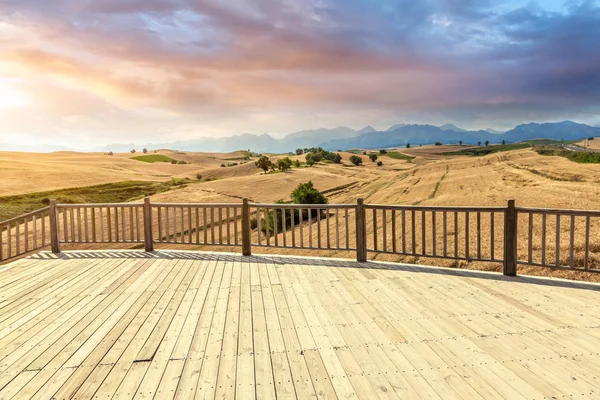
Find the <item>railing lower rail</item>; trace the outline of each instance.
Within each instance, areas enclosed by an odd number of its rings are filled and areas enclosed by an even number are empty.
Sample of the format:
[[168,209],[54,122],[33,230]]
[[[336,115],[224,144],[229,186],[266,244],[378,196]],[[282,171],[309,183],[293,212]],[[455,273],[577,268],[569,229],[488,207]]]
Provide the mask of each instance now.
[[146,251],[152,251],[155,245],[241,246],[244,255],[250,255],[252,247],[355,252],[358,261],[366,261],[369,253],[503,263],[505,275],[516,275],[517,264],[600,272],[600,211],[527,208],[518,208],[512,199],[506,207],[411,206],[376,204],[365,204],[361,198],[354,204],[290,204],[250,203],[245,199],[241,203],[151,203],[148,197],[142,203],[58,204],[52,199],[49,206],[0,223],[0,262],[50,246],[53,252],[59,252],[62,245],[73,245],[107,243],[143,244]]

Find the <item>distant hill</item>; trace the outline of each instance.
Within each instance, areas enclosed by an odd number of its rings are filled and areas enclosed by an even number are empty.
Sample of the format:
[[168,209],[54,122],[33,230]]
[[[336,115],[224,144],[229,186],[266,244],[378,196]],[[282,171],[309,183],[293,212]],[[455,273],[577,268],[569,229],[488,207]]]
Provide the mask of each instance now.
[[488,128],[484,130],[487,132],[493,134],[502,134],[505,132],[495,130],[491,128]]
[[458,127],[452,124],[446,124],[438,127],[442,130],[445,130],[459,132],[466,132],[466,130]]
[[556,123],[532,123],[519,125],[505,134],[491,129],[475,131],[468,131],[451,124],[447,124],[440,127],[424,124],[396,124],[384,131],[377,131],[370,125],[358,130],[342,126],[331,129],[324,128],[294,132],[280,139],[275,138],[267,134],[257,135],[245,134],[221,138],[200,138],[192,140],[166,143],[128,144],[116,144],[107,146],[97,151],[127,152],[133,148],[140,149],[144,147],[151,149],[167,148],[184,151],[215,152],[227,152],[244,149],[260,152],[285,153],[294,151],[298,148],[321,146],[330,150],[361,148],[377,148],[403,146],[407,144],[432,144],[439,141],[444,144],[457,143],[474,144],[481,142],[499,143],[503,140],[509,143],[533,139],[575,140],[600,135],[600,128],[568,121]]
[[0,143],[0,152],[4,151],[9,152],[23,152],[44,153],[48,153],[62,151],[80,151],[75,149],[64,146],[59,145],[43,144],[23,145],[19,145],[6,143]]

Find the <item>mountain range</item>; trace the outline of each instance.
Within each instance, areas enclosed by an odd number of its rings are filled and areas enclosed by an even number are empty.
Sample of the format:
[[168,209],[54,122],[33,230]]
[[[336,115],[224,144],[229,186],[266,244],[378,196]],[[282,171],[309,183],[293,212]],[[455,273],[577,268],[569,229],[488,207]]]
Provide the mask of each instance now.
[[[247,149],[257,152],[268,152],[279,153],[295,151],[295,149],[319,146],[329,150],[346,150],[354,148],[374,149],[387,147],[404,146],[409,143],[414,145],[439,143],[448,144],[457,143],[461,141],[465,144],[475,144],[479,142],[501,143],[503,140],[509,143],[532,139],[576,140],[594,136],[600,136],[600,126],[594,127],[569,121],[554,123],[531,123],[519,125],[505,133],[491,129],[472,131],[464,129],[452,124],[437,126],[422,124],[396,124],[383,131],[378,131],[369,125],[358,130],[342,126],[331,129],[324,128],[299,131],[278,139],[267,134],[257,135],[247,133],[235,136],[216,138],[202,137],[192,140],[157,143],[140,143],[114,144],[93,150],[100,151],[127,152],[132,149],[162,149],[166,148],[183,151],[226,152]],[[57,151],[70,149],[60,146],[23,146],[0,144],[0,151]]]

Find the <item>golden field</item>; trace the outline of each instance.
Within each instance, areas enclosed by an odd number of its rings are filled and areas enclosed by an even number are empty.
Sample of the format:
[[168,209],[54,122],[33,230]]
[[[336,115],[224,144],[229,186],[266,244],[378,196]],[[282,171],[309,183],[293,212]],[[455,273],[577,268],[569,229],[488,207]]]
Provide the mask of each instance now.
[[[320,163],[311,168],[304,167],[286,172],[264,174],[254,166],[254,159],[233,167],[219,167],[230,162],[244,162],[242,153],[215,154],[203,153],[181,153],[165,150],[157,152],[190,164],[147,163],[131,159],[133,154],[68,153],[64,152],[48,154],[0,153],[0,196],[31,193],[40,191],[130,180],[167,181],[173,178],[191,178],[191,184],[152,197],[152,202],[222,203],[240,203],[245,196],[251,202],[267,203],[289,199],[290,192],[300,183],[311,180],[318,189],[325,192],[331,204],[354,204],[359,197],[367,204],[431,205],[440,206],[506,206],[508,199],[516,199],[517,206],[524,207],[596,210],[600,196],[600,164],[579,164],[560,157],[541,156],[531,149],[502,152],[480,157],[464,156],[447,156],[441,153],[457,150],[458,146],[432,146],[420,148],[396,150],[416,158],[411,161],[394,159],[380,154],[381,168],[362,155],[364,166],[356,167],[349,163],[350,153],[342,153],[342,165]],[[500,270],[501,266],[496,263],[456,261],[420,257],[369,253],[371,259],[479,269]],[[520,265],[519,273],[540,274],[600,281],[599,275]],[[253,252],[288,253],[301,255],[353,257],[353,252],[332,250],[305,250],[273,248],[255,248]],[[599,268],[600,222],[592,218],[590,267]],[[490,254],[490,214],[481,214],[481,254]],[[569,264],[568,256],[570,219],[564,218],[561,225],[561,265]],[[554,258],[555,217],[548,217],[546,258]],[[576,265],[581,265],[583,219],[577,218],[575,222],[577,234],[575,239]],[[502,257],[502,217],[497,213],[495,220],[495,256]],[[539,257],[541,246],[539,242],[542,217],[535,215],[533,229],[535,241],[532,246],[534,256]],[[526,255],[528,245],[526,229],[519,229],[519,245],[520,258]],[[476,222],[473,213],[469,222],[471,232],[470,241],[471,255],[477,247],[475,234]],[[441,216],[438,212],[436,222],[438,255],[443,245],[440,235],[442,231]],[[460,215],[458,227],[459,244],[464,245],[464,215]],[[354,236],[354,210],[349,210],[349,236],[352,243]],[[381,216],[379,211],[378,240],[381,249],[383,238]],[[391,246],[391,227],[388,214],[386,241]],[[427,238],[431,237],[431,216],[427,213]],[[372,212],[367,212],[367,228],[372,230]],[[453,236],[455,228],[449,216],[448,235]],[[342,228],[336,239],[345,242],[345,232]],[[420,239],[421,221],[419,217],[415,225]],[[163,247],[186,248],[190,246],[162,244]],[[369,247],[373,247],[373,234],[369,231]],[[202,182],[195,182],[196,174],[202,174]],[[449,237],[448,248],[453,248],[453,237]],[[432,242],[428,239],[427,250],[431,251]],[[304,160],[304,155],[289,158]],[[273,160],[284,156],[270,155]],[[332,241],[335,229],[331,224]],[[518,224],[526,223],[522,216]],[[316,227],[312,233],[316,242]],[[256,242],[258,232],[253,233]],[[289,231],[287,241],[292,239]]]

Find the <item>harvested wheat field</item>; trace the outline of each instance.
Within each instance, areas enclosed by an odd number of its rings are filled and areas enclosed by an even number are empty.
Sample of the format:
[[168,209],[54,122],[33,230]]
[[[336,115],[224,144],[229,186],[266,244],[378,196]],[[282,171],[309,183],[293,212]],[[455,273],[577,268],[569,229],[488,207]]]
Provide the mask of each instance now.
[[[381,168],[362,154],[363,166],[355,167],[348,160],[352,153],[342,153],[342,164],[320,163],[311,168],[303,167],[287,171],[264,174],[254,166],[255,158],[237,166],[219,167],[223,163],[243,161],[243,153],[218,154],[182,153],[162,150],[158,153],[192,164],[149,163],[133,160],[131,154],[116,155],[64,153],[41,155],[18,153],[0,153],[0,164],[11,167],[0,177],[3,194],[28,193],[32,191],[103,182],[117,182],[129,179],[169,180],[175,177],[190,177],[179,186],[150,197],[153,203],[233,203],[240,205],[244,197],[252,203],[270,203],[280,200],[289,201],[291,191],[300,183],[310,181],[327,196],[330,204],[355,204],[359,197],[367,204],[418,206],[470,206],[505,207],[510,198],[520,207],[596,210],[600,196],[600,165],[576,163],[561,157],[540,156],[531,149],[502,152],[480,157],[442,155],[460,146],[429,146],[416,149],[397,149],[401,153],[415,158],[399,159],[380,154]],[[469,213],[448,214],[416,211],[413,236],[413,213],[394,213],[395,225],[391,225],[392,212],[387,212],[385,225],[382,209],[375,211],[375,225],[373,210],[366,210],[368,249],[386,250],[406,248],[409,255],[370,253],[368,258],[385,261],[397,261],[473,269],[501,271],[501,262],[453,260],[419,256],[422,252],[441,254],[442,250],[464,254],[466,248],[465,233],[470,230],[468,259],[502,258],[503,234],[502,213]],[[254,252],[355,258],[355,251],[342,250],[330,243],[355,243],[354,208],[322,213],[321,229],[305,220],[292,231],[285,232],[286,243],[297,240],[330,242],[329,249],[293,249],[255,246]],[[587,262],[590,268],[600,268],[600,221],[590,220],[589,258],[584,260],[586,217],[565,217],[560,221],[559,264],[580,267]],[[547,216],[546,229],[542,229],[542,215],[519,216],[518,242],[519,260],[527,260],[531,248],[532,261],[543,259],[553,265],[556,258],[556,216]],[[204,215],[176,209],[170,223],[183,218],[186,224],[182,233],[202,236],[213,223],[210,215],[205,216],[209,227],[204,228]],[[600,281],[597,274],[521,265],[518,273],[547,275]],[[239,212],[213,216],[223,227],[215,236],[224,240],[239,238]],[[216,249],[215,245],[199,246],[165,241],[156,245],[161,248]],[[68,245],[64,248],[108,248],[98,244]],[[136,224],[128,215],[123,223],[126,231]],[[403,243],[398,233],[402,228],[402,221],[406,224],[406,239]],[[259,243],[259,229],[255,226],[252,233],[254,245]],[[441,236],[446,218],[446,242]],[[119,247],[140,247],[139,244],[124,244]],[[193,178],[197,173],[202,174],[201,182]],[[7,234],[5,230],[3,240],[6,252]],[[283,242],[284,234],[279,230],[278,239]],[[574,250],[573,257],[568,252],[572,243]],[[541,242],[542,234],[546,237],[546,247]],[[289,156],[303,161],[305,156]],[[155,236],[160,225],[155,221]],[[160,238],[165,238],[168,232],[161,232]],[[272,161],[285,156],[274,155]],[[69,213],[65,225],[70,226]],[[532,240],[528,229],[530,220]],[[575,233],[570,237],[571,226]]]

